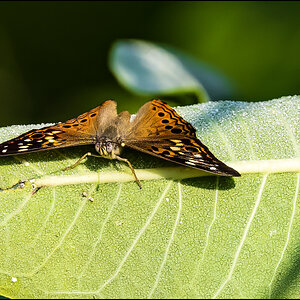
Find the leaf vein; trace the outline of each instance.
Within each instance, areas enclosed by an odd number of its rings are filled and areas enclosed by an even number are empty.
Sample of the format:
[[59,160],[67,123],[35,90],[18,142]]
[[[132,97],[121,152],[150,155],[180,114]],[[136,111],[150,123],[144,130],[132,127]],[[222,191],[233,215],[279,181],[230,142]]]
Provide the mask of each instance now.
[[232,275],[234,271],[241,251],[248,234],[251,225],[259,205],[265,185],[268,174],[265,174],[262,181],[258,194],[252,213],[248,221],[245,229],[240,243],[237,250],[232,264],[228,275],[224,282],[221,285],[213,297],[214,300],[219,295],[226,285],[231,279]]
[[178,210],[177,215],[172,233],[167,246],[166,249],[161,266],[160,267],[153,286],[148,295],[148,298],[151,298],[153,294],[156,289],[160,279],[162,271],[166,263],[170,248],[173,241],[175,237],[175,233],[179,222],[180,214],[181,216],[182,204],[182,198],[181,185],[179,181],[178,184],[178,189],[179,195],[178,206]]
[[293,203],[293,208],[289,225],[286,242],[284,246],[279,260],[276,266],[272,277],[268,287],[269,289],[269,297],[271,300],[272,288],[273,282],[278,269],[282,261],[289,242],[292,229],[292,225],[294,220],[296,208],[296,206],[299,190],[300,176],[299,172],[297,175],[297,179],[295,195]]

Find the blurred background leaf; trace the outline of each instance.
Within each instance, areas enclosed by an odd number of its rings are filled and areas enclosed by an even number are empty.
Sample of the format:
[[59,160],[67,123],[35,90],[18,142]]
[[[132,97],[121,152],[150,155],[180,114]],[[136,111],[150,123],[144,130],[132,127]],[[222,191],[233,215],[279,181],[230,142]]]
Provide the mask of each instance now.
[[217,100],[229,97],[233,94],[232,84],[219,72],[203,62],[201,63],[181,51],[169,46],[161,45],[139,40],[123,40],[115,43],[112,48],[110,59],[110,68],[115,76],[122,85],[134,93],[145,95],[152,97],[163,96],[165,100],[171,98],[175,104],[180,104],[185,105],[197,102],[205,102],[209,100]]
[[300,22],[299,17],[300,3],[287,1],[283,2],[152,2],[0,2],[0,126],[15,124],[21,124],[62,121],[75,116],[96,106],[104,100],[110,98],[117,100],[120,110],[127,109],[133,114],[150,96],[132,94],[120,86],[110,71],[107,64],[109,49],[118,39],[139,39],[169,46],[181,53],[186,53],[211,69],[224,74],[234,87],[227,93],[221,93],[221,86],[211,88],[207,82],[201,81],[213,100],[224,99],[250,101],[265,100],[287,95],[299,94],[300,62]]
[[[179,53],[173,54],[166,49],[155,44],[139,40],[118,41],[112,48],[110,60],[110,67],[112,72],[122,85],[135,93],[150,96],[169,96],[189,94],[193,94],[199,102],[205,102],[209,100],[209,96],[199,80],[189,71],[189,66],[184,64],[180,59]],[[188,104],[189,101],[184,101],[180,104]]]

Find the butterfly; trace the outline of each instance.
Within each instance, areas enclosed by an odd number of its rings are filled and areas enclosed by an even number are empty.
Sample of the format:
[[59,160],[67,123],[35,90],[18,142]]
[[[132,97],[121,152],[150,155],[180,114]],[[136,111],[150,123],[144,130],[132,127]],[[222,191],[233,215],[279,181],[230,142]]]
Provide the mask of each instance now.
[[[67,147],[93,144],[97,153],[102,157],[109,159],[115,159],[126,162],[129,166],[139,186],[141,185],[130,162],[120,156],[123,148],[126,147],[177,163],[185,166],[202,170],[219,175],[228,176],[241,176],[238,172],[216,158],[202,142],[196,137],[196,131],[192,125],[179,116],[175,110],[161,100],[152,100],[143,105],[132,120],[129,111],[124,111],[118,114],[116,109],[117,105],[115,101],[107,100],[97,107],[73,119],[40,129],[31,130],[15,138],[0,144],[0,156],[5,156]],[[73,165],[65,169],[74,168],[83,158],[92,155],[89,151]]]

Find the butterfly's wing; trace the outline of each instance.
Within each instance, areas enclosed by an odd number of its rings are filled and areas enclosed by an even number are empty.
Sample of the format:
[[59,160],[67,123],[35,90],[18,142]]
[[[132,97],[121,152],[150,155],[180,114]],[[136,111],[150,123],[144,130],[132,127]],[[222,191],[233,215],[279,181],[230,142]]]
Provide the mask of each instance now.
[[116,102],[109,100],[103,103],[99,106],[86,113],[62,123],[58,123],[52,126],[45,127],[40,129],[35,129],[27,132],[15,138],[0,144],[0,156],[12,155],[58,148],[82,145],[95,144],[95,141],[99,126],[102,126],[108,122],[109,122],[108,115],[116,114]]
[[197,137],[194,127],[177,114],[170,106],[159,100],[152,100],[144,105],[138,112],[127,135],[124,139],[125,145],[133,149],[140,151],[177,163],[190,167],[203,170],[217,174],[227,176],[241,176],[238,172],[217,159],[209,150]]

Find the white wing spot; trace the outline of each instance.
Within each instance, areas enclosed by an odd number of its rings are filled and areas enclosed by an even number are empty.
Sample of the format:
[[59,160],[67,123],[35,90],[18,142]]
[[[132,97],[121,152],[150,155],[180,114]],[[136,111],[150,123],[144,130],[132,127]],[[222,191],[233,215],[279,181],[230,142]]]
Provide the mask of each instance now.
[[200,160],[196,160],[190,159],[189,162],[198,163],[199,161]]
[[3,152],[1,153],[6,153],[7,151],[7,149],[5,149],[1,151]]

